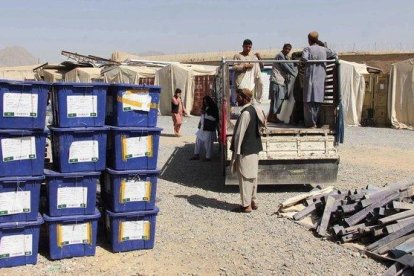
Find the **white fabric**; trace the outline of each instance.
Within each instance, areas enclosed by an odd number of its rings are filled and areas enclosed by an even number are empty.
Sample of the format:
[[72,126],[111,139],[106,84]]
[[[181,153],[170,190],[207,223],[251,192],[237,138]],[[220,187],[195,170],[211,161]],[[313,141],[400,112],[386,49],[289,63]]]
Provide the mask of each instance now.
[[161,86],[162,89],[160,97],[160,111],[162,115],[167,115],[171,114],[171,102],[175,89],[178,88],[182,90],[182,99],[186,110],[191,111],[194,100],[194,89],[195,91],[194,82],[194,76],[211,75],[216,75],[217,66],[198,65],[182,64],[171,64],[158,70],[155,77],[155,84]]
[[393,64],[390,73],[390,79],[388,99],[388,110],[389,118],[393,127],[401,129],[409,129],[414,130],[414,59],[410,59]]
[[119,62],[123,62],[128,59],[137,59],[141,58],[137,55],[132,54],[125,52],[119,51],[115,51],[117,52],[113,52],[111,56],[111,60],[117,61]]
[[65,74],[65,81],[68,82],[90,83],[93,82],[103,82],[104,80],[103,76],[101,76],[101,68],[94,68],[86,67],[88,68],[83,67],[79,67],[70,71]]
[[344,124],[354,126],[359,126],[360,124],[365,94],[365,79],[364,75],[368,75],[367,66],[364,64],[360,64],[341,60],[340,63],[341,68],[340,71],[340,78],[341,82],[340,85],[342,96],[342,100],[344,116]]
[[122,65],[120,66],[116,66],[106,69],[103,73],[105,82],[110,83],[122,83],[135,84],[139,84],[140,78],[155,78],[156,73],[161,67],[134,66],[133,66]]
[[259,103],[261,102],[263,95],[263,85],[261,69],[259,64],[255,63],[253,66],[252,70],[247,70],[244,74],[243,78],[238,88],[241,89],[248,89],[252,91],[255,98]]
[[294,82],[292,81],[288,87],[289,91],[287,92],[289,96],[289,98],[288,99],[283,101],[280,112],[281,113],[277,114],[277,118],[282,121],[286,124],[288,124],[290,123],[290,119],[292,114],[295,103],[294,95],[293,91],[294,87]]
[[211,116],[207,116],[203,113],[200,117],[200,128],[197,130],[196,135],[196,142],[194,154],[198,155],[201,151],[203,147],[204,148],[206,152],[206,159],[210,159],[212,155],[214,141],[216,140],[216,131],[207,131],[203,130],[204,124],[204,120],[205,116],[209,118],[209,120],[215,121],[215,118]]
[[262,87],[262,99],[261,103],[268,103],[270,102],[269,98],[269,94],[270,80],[271,69],[265,69],[265,70],[261,72]]
[[200,128],[197,130],[196,135],[197,139],[198,139],[205,142],[214,141],[215,139],[215,137],[216,131],[209,131],[203,130],[204,126],[204,119],[207,118],[207,119],[212,121],[216,121],[216,119],[214,117],[203,114],[201,114],[200,119]]
[[52,69],[44,69],[40,71],[44,79],[44,81],[52,83],[55,82],[60,82],[65,80],[65,75],[66,71],[62,70]]

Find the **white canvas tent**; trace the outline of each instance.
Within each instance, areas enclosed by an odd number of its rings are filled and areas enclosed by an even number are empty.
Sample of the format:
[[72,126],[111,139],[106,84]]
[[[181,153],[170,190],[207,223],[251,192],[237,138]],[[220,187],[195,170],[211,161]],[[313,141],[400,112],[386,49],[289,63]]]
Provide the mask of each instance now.
[[344,124],[354,126],[359,126],[361,121],[362,110],[364,101],[365,93],[365,75],[370,74],[367,70],[367,65],[351,62],[341,60],[340,63],[341,68],[340,73],[340,87],[342,96],[342,100],[344,117]]
[[44,81],[52,83],[55,82],[60,82],[64,81],[66,72],[65,70],[51,69],[45,69],[41,70],[41,74],[42,74]]
[[202,75],[216,75],[217,70],[217,66],[198,65],[182,64],[171,64],[161,69],[156,72],[155,83],[163,88],[162,89],[160,99],[160,111],[162,115],[169,115],[171,112],[171,101],[176,88],[180,88],[182,91],[183,104],[189,113],[192,108],[194,100],[194,77]]
[[106,69],[103,73],[105,82],[110,83],[122,83],[135,84],[139,84],[140,78],[155,78],[156,73],[161,67],[134,66],[133,66],[122,65],[116,66]]
[[411,59],[399,62],[392,65],[390,73],[389,91],[388,98],[388,110],[389,118],[393,127],[401,129],[409,129],[414,130],[414,59]]
[[37,67],[39,65],[33,65],[31,66],[27,66],[7,67],[0,67],[0,79],[15,80],[22,80],[20,81],[27,80],[33,80],[38,79],[33,71],[33,69]]
[[103,76],[101,76],[101,68],[83,67],[78,67],[70,71],[65,74],[65,81],[68,82],[81,82],[85,83],[98,82],[103,82],[104,80]]

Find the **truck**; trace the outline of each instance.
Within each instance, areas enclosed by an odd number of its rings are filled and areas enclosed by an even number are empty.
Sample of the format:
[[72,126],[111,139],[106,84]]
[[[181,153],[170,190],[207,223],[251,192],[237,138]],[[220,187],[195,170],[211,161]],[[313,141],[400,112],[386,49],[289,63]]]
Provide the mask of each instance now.
[[[340,85],[340,61],[336,60],[321,60],[308,62],[326,63],[325,95],[321,110],[320,122],[321,128],[307,128],[297,125],[269,123],[262,133],[262,142],[263,150],[259,154],[258,185],[305,184],[330,183],[336,181],[340,159],[338,146],[343,140],[344,128],[342,110]],[[216,82],[215,96],[220,111],[219,129],[222,171],[226,185],[238,185],[237,175],[231,174],[230,165],[232,154],[230,147],[233,131],[237,116],[233,116],[236,108],[231,105],[231,97],[234,92],[234,86],[231,80],[232,66],[237,63],[263,63],[265,71],[270,69],[273,63],[282,62],[289,62],[298,63],[303,62],[298,60],[227,60],[223,58],[220,65]]]

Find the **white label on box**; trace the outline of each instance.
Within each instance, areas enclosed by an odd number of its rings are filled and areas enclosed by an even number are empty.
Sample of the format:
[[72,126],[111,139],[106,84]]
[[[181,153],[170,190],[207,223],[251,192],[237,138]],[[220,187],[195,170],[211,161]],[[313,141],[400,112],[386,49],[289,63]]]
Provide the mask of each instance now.
[[27,235],[20,235],[2,236],[0,240],[0,259],[7,258],[22,256],[31,256],[32,254],[32,239],[33,239],[31,234]]
[[99,159],[99,142],[96,140],[91,140],[89,141],[78,141],[72,142],[72,143],[69,150],[69,163],[90,162],[97,162]]
[[382,82],[380,85],[380,90],[384,90],[385,86]]
[[121,203],[130,202],[144,201],[148,201],[150,200],[151,188],[151,183],[149,182],[133,180],[128,180],[125,179],[121,180],[121,186],[120,199]]
[[87,96],[67,96],[67,117],[69,118],[84,117],[97,117],[97,96],[95,95],[91,95]]
[[61,246],[75,244],[90,244],[91,242],[91,223],[81,223],[81,224],[59,225],[58,226],[58,246]]
[[8,192],[0,193],[0,216],[24,213],[31,213],[31,191],[17,191],[15,192]]
[[36,144],[34,136],[26,136],[28,137],[10,138],[6,138],[1,140],[1,151],[2,149],[3,162],[7,162],[11,161],[31,159],[36,159]]
[[150,222],[141,220],[139,221],[126,221],[120,222],[121,226],[120,237],[121,237],[121,241],[134,240],[149,240],[150,238]]
[[152,152],[153,145],[152,140],[152,136],[141,136],[139,137],[134,137],[128,138],[124,137],[122,138],[123,158],[124,160],[133,158],[144,157],[151,157],[153,153]]
[[3,117],[38,117],[38,94],[20,93],[4,93],[3,98]]
[[122,110],[125,111],[129,111],[138,110],[147,112],[150,110],[152,97],[150,96],[148,91],[146,90],[143,92],[139,90],[135,91],[133,90],[129,90],[124,93],[122,97]]
[[86,208],[87,202],[87,198],[88,188],[86,187],[63,187],[57,189],[57,208],[59,209],[74,208]]

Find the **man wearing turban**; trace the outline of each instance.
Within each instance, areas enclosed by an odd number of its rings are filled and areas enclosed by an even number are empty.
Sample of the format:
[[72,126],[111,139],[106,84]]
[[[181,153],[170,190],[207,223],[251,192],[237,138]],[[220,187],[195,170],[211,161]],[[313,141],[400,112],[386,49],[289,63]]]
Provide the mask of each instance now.
[[[320,106],[324,99],[325,86],[326,68],[326,63],[305,63],[304,86],[303,91],[304,113],[305,126],[311,128],[316,128],[318,123]],[[306,62],[314,60],[326,60],[337,56],[332,50],[319,45],[319,36],[317,32],[312,32],[308,34],[309,46],[304,49],[302,55],[302,60]]]

